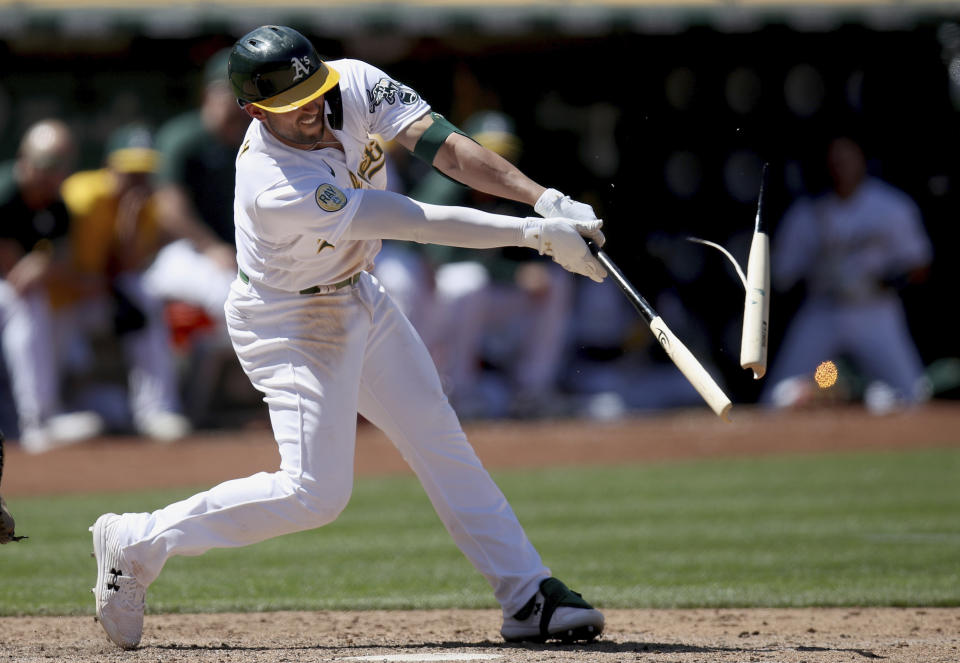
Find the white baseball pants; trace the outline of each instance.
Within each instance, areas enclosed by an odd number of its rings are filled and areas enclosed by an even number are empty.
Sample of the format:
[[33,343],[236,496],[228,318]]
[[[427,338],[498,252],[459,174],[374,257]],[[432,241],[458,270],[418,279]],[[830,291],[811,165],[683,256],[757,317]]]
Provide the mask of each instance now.
[[460,549],[489,582],[506,615],[512,615],[526,603],[549,572],[525,534],[509,504],[477,458],[441,388],[436,369],[416,332],[375,278],[364,272],[357,283],[329,294],[302,296],[235,281],[226,305],[226,318],[235,350],[254,386],[264,393],[281,458],[280,470],[230,481],[149,514],[124,514],[123,523],[124,555],[141,582],[149,585],[172,555],[198,555],[211,548],[241,546],[288,533],[319,527],[335,520],[351,496],[357,412],[384,431],[417,474],[437,512]]
[[924,398],[921,382],[924,368],[920,355],[910,334],[903,307],[895,295],[883,295],[862,303],[838,304],[819,298],[811,298],[795,315],[786,334],[767,381],[767,386],[762,395],[763,402],[772,404],[774,389],[780,382],[802,374],[811,378],[818,364],[844,354],[849,354],[867,379],[885,381],[905,402],[913,403]]
[[57,364],[53,333],[53,320],[46,289],[39,289],[24,295],[19,295],[7,281],[0,279],[0,343],[10,380],[12,394],[16,407],[21,431],[40,426],[46,418],[59,412],[59,383],[57,375]]

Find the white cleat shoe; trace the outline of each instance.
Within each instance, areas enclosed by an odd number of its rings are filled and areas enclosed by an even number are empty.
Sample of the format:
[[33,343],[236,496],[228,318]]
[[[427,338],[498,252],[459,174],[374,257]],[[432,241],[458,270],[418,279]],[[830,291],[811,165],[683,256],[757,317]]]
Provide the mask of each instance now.
[[139,417],[136,422],[136,427],[139,433],[157,442],[168,443],[184,438],[192,432],[192,426],[188,418],[176,412],[160,411]]
[[97,414],[93,412],[80,411],[54,415],[48,418],[41,426],[28,428],[23,431],[20,440],[21,447],[28,453],[37,454],[84,441],[97,436],[103,432],[104,426],[103,419]]
[[124,649],[133,649],[137,647],[142,637],[146,589],[133,575],[132,571],[122,558],[117,533],[120,516],[111,513],[100,516],[90,530],[93,534],[94,556],[97,563],[97,582],[93,590],[96,606],[96,617],[111,641]]
[[500,634],[508,642],[545,642],[549,640],[557,640],[567,643],[592,641],[602,633],[604,626],[604,616],[583,599],[580,594],[572,591],[556,578],[548,578],[541,582],[539,590],[521,610],[511,617],[504,618]]

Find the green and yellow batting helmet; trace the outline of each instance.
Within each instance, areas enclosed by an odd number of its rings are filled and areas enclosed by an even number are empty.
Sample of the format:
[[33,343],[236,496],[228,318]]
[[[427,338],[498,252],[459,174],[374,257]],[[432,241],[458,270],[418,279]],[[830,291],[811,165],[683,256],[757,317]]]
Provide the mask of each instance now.
[[301,107],[337,86],[340,74],[322,61],[311,41],[294,29],[284,26],[266,25],[257,28],[240,38],[234,45],[230,53],[227,68],[229,81],[236,97],[242,103],[251,103],[269,112],[280,113],[292,111]]

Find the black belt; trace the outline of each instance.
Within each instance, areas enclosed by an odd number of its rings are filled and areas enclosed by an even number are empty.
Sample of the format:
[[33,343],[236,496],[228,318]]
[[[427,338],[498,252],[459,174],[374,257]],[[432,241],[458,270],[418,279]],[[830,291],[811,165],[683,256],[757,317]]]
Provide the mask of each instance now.
[[[300,290],[298,294],[305,295],[310,295],[339,289],[348,286],[356,284],[360,280],[361,272],[359,272],[337,283],[326,285],[320,285],[314,286]],[[245,284],[249,284],[249,277],[241,270],[239,270],[239,277]]]

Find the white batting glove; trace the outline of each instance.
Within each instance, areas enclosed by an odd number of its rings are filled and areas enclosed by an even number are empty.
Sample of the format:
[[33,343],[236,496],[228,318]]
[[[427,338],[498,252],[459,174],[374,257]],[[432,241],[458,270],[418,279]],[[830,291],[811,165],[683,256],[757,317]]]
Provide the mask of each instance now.
[[586,244],[584,237],[591,237],[598,232],[603,221],[597,220],[586,221],[564,218],[538,219],[534,217],[527,217],[523,227],[523,246],[535,249],[542,255],[547,255],[568,271],[586,276],[599,284],[607,276],[607,272],[592,254]]
[[[544,218],[555,218],[559,217],[583,221],[598,220],[592,206],[574,200],[555,189],[546,189],[534,205],[534,210]],[[599,246],[603,246],[605,239],[603,234],[598,228],[583,235],[591,239]]]

